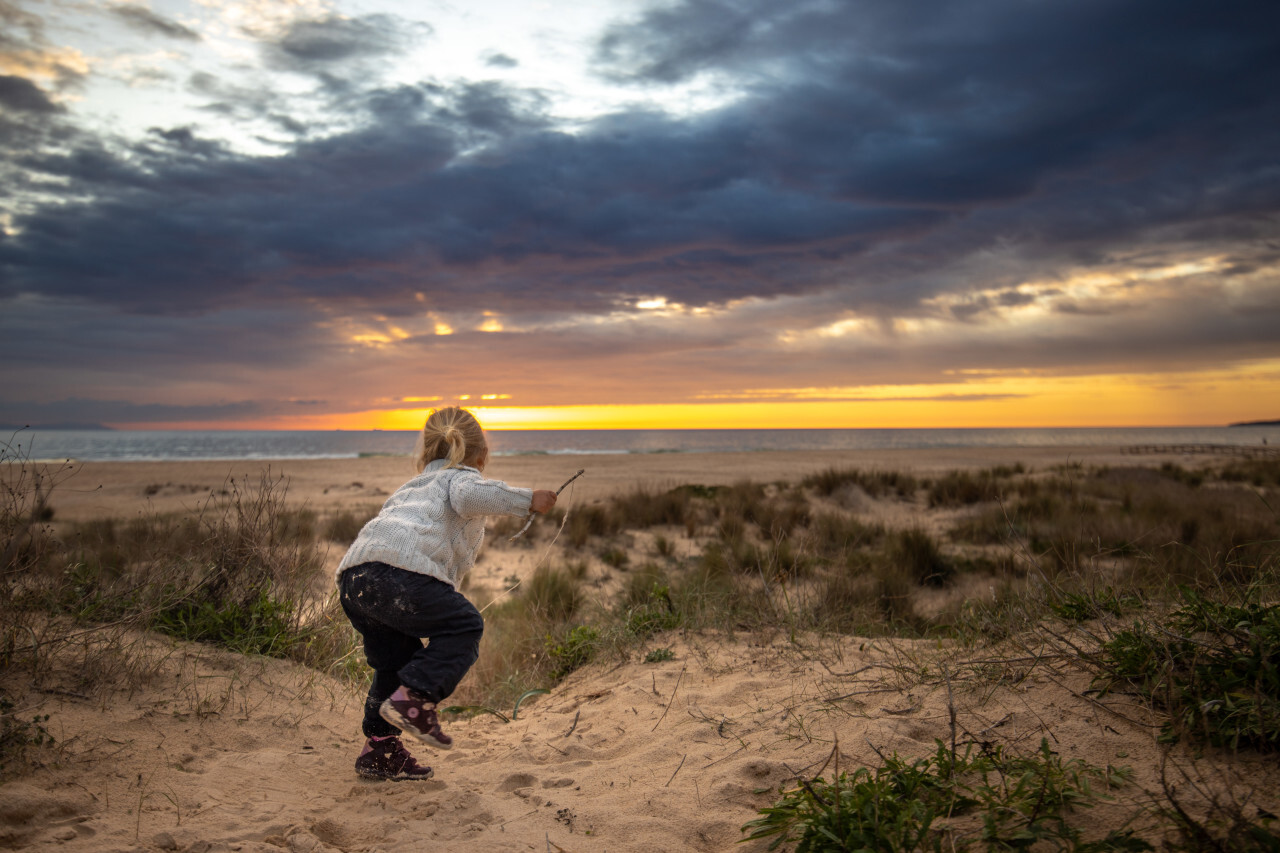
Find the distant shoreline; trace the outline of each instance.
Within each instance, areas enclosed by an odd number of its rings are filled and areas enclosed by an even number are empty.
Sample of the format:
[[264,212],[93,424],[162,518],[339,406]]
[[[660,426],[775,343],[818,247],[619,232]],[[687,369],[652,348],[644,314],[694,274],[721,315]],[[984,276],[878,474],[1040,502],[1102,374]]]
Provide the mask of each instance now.
[[1275,420],[1263,420],[1232,423],[1227,426],[1231,427],[1273,427],[1280,426],[1280,419]]

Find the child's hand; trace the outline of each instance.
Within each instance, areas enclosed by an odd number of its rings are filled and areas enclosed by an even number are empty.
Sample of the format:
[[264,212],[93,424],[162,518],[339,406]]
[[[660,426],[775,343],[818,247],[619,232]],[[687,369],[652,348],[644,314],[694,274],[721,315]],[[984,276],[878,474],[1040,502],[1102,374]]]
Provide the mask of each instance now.
[[555,492],[547,490],[535,490],[532,495],[531,508],[530,512],[537,513],[544,513],[553,508],[557,500],[557,496]]

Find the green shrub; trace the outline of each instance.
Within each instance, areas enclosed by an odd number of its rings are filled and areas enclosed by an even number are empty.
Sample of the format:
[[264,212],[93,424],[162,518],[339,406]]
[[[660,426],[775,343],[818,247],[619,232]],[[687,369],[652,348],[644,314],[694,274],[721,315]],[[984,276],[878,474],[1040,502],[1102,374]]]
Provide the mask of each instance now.
[[648,588],[641,592],[642,586],[638,584],[633,585],[623,598],[619,610],[627,637],[643,640],[658,632],[675,628],[680,624],[681,618],[673,600],[669,586],[650,575],[646,579],[649,583]]
[[1128,777],[1128,770],[1094,768],[1080,760],[1062,761],[1042,739],[1040,751],[1031,759],[1006,755],[1000,747],[978,754],[954,755],[939,741],[934,755],[908,764],[893,754],[877,769],[862,767],[829,781],[821,777],[781,791],[781,798],[741,828],[748,840],[772,838],[770,850],[794,841],[796,853],[828,851],[863,851],[867,853],[967,849],[978,843],[986,850],[1022,849],[1043,842],[1051,849],[1140,851],[1153,849],[1145,842],[1124,831],[1086,842],[1083,831],[1068,820],[1073,811],[1111,798],[1094,787],[1122,784]]
[[1171,739],[1184,734],[1216,745],[1273,751],[1280,747],[1280,606],[1249,602],[1233,604],[1212,601],[1184,588],[1184,604],[1168,616],[1168,628],[1139,620],[1104,645],[1098,658],[1099,680],[1107,686],[1122,682],[1132,684],[1170,716],[1164,734]]
[[288,603],[274,600],[268,592],[261,590],[246,602],[206,600],[202,601],[177,601],[156,612],[151,621],[152,629],[186,640],[220,645],[243,654],[259,654],[278,657],[285,656],[300,639],[295,628],[296,622],[292,608]]
[[658,648],[648,652],[644,658],[644,663],[655,663],[668,661],[674,659],[674,652],[668,648]]

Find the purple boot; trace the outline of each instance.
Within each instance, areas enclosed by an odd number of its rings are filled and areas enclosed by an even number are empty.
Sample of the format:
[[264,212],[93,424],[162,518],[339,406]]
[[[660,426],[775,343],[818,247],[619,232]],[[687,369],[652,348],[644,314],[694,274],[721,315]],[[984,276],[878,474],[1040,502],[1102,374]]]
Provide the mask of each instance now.
[[453,739],[442,731],[436,710],[436,703],[430,702],[420,695],[402,685],[380,706],[380,714],[382,718],[405,733],[428,745],[441,749],[450,749],[453,744]]
[[389,736],[378,738],[370,738],[355,763],[356,772],[366,778],[381,780],[425,780],[432,778],[433,772],[431,768],[418,763],[402,744],[398,737]]

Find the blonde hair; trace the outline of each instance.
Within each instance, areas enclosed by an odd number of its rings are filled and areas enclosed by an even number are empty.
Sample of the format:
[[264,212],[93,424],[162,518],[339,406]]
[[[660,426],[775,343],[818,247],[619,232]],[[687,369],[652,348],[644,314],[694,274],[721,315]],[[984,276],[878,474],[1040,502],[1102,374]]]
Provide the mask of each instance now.
[[456,467],[466,462],[478,462],[487,452],[487,442],[480,424],[470,411],[457,407],[449,407],[431,411],[420,434],[415,462],[420,474],[430,462],[439,459],[448,459],[447,467]]

